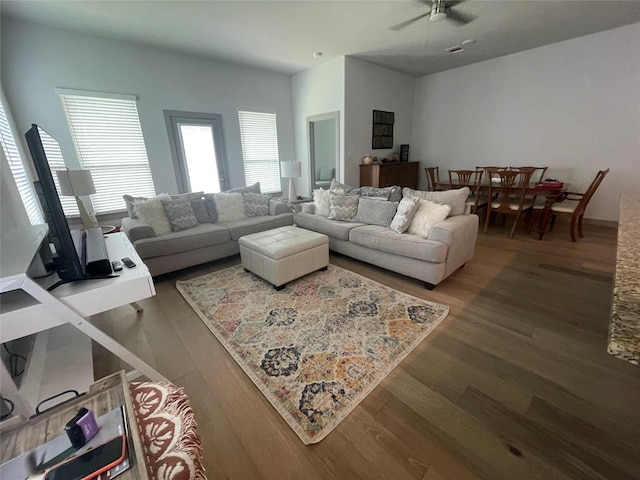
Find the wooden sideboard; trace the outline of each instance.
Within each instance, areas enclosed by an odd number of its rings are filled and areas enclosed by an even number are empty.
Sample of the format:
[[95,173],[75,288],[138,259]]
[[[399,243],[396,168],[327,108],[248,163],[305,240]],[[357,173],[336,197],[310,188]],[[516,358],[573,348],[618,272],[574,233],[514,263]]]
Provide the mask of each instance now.
[[375,163],[367,165],[360,164],[360,186],[385,187],[395,185],[417,189],[418,185],[419,166],[419,162],[395,162],[391,163]]

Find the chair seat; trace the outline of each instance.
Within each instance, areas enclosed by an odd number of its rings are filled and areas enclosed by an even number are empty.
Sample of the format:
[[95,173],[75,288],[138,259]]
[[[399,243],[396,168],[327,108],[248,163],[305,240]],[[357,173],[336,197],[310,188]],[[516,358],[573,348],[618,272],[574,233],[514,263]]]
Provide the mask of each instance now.
[[[509,209],[515,211],[519,210],[521,204],[517,203],[510,203],[509,205]],[[532,203],[525,202],[522,207],[522,210],[526,210],[533,207]],[[494,209],[500,208],[501,204],[497,202],[493,202],[490,207]]]
[[[554,212],[563,213],[567,213],[571,214],[575,211],[578,205],[578,202],[572,203],[567,203],[563,202],[552,205],[551,210]],[[544,203],[542,204],[535,204],[533,208],[536,210],[540,210],[544,209],[545,205]]]

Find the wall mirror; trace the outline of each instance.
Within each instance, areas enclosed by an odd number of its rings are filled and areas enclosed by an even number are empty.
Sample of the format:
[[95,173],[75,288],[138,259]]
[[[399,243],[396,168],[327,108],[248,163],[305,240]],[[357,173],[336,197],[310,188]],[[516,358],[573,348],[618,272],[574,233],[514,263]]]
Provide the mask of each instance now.
[[309,157],[310,163],[309,168],[311,189],[323,188],[328,189],[333,178],[338,178],[339,168],[339,111],[307,117],[308,132],[309,138]]

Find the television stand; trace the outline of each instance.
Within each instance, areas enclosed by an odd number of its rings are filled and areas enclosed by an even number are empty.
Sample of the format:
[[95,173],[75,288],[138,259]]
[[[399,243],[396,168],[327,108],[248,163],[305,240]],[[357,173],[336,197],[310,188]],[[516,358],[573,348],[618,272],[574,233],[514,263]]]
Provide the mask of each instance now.
[[[2,237],[1,277],[2,311],[0,315],[0,343],[6,342],[42,332],[63,325],[70,325],[109,350],[135,369],[127,374],[127,378],[132,379],[142,374],[154,381],[168,381],[164,376],[88,321],[89,317],[130,303],[137,310],[141,310],[138,301],[156,294],[150,273],[123,232],[107,235],[106,244],[111,261],[129,256],[138,267],[121,271],[119,276],[90,282],[76,282],[62,284],[53,291],[47,291],[47,287],[58,281],[57,275],[38,279],[29,278],[27,272],[47,234],[46,224],[8,230]],[[15,413],[29,417],[34,413],[36,405],[41,398],[25,398],[16,386],[6,366],[0,361],[0,374],[2,378],[2,395],[15,403]],[[56,382],[56,378],[46,378],[47,382]],[[59,390],[65,390],[65,385],[59,385]],[[91,367],[90,375],[93,382],[93,372]]]

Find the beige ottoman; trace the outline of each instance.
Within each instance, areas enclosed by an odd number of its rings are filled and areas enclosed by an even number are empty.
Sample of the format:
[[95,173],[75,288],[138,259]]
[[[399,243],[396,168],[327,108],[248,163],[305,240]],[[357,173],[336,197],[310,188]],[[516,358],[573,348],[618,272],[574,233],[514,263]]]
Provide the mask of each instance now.
[[328,236],[293,226],[287,226],[240,237],[238,241],[240,248],[241,260],[243,267],[271,283],[278,291],[288,282],[318,270],[327,268],[329,261]]

